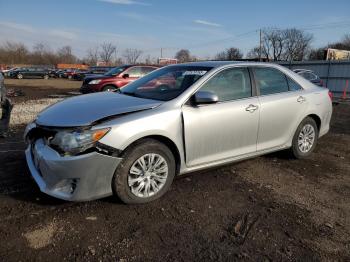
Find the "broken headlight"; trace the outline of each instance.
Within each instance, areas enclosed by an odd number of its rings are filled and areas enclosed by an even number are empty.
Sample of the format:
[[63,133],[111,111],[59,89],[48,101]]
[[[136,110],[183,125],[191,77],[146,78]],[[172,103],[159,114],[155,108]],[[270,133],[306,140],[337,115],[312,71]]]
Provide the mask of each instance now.
[[70,131],[60,131],[56,133],[56,134],[50,142],[50,145],[57,147],[67,155],[76,155],[85,151],[95,146],[95,143],[101,139],[109,132],[110,128],[105,128],[103,129],[92,130]]

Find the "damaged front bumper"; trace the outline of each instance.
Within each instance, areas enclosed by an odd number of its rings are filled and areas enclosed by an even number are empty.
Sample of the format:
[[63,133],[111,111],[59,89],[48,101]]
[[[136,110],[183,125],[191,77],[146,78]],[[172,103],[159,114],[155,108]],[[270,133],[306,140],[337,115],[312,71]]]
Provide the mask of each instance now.
[[76,156],[62,156],[52,148],[45,144],[44,139],[37,139],[34,144],[29,145],[25,152],[28,166],[33,177],[42,192],[57,198],[70,201],[86,201],[100,198],[112,195],[112,188],[111,184],[114,173],[118,165],[123,159],[94,152]]

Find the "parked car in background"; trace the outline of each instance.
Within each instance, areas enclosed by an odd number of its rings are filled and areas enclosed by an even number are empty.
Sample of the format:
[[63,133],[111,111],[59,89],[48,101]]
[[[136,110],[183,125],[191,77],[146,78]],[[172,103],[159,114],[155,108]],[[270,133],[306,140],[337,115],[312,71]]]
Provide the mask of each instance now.
[[13,78],[21,79],[26,78],[38,78],[49,79],[49,70],[41,68],[23,68],[12,71],[11,70],[10,77]]
[[[153,72],[129,84],[117,92],[91,94],[70,98],[49,107],[38,115],[35,121],[27,126],[24,136],[28,144],[26,151],[26,159],[32,175],[42,192],[58,198],[73,201],[84,201],[108,196],[114,194],[126,203],[135,204],[149,202],[162,196],[169,188],[175,176],[234,162],[281,150],[288,150],[296,158],[306,158],[312,153],[316,146],[318,139],[328,132],[332,113],[332,105],[327,89],[318,87],[284,67],[268,63],[199,62],[167,66]],[[119,68],[117,75],[128,70]]]
[[73,76],[73,79],[78,81],[82,81],[88,73],[89,74],[93,74],[93,72],[89,70],[77,70]]
[[117,67],[112,69],[104,75],[90,76],[86,76],[80,89],[83,94],[96,92],[107,91],[112,91],[121,88],[129,83],[134,81],[139,78],[159,68],[159,67],[155,66],[143,65],[122,65],[124,66]]
[[49,71],[49,77],[52,78],[58,78],[58,74],[59,70],[57,69],[51,69],[47,70]]
[[16,70],[21,69],[17,67],[14,67],[3,71],[4,78],[5,77],[10,77],[11,73],[12,72]]
[[67,69],[63,70],[60,74],[60,78],[64,78],[68,79],[74,71],[74,69]]
[[104,74],[111,70],[112,69],[116,67],[114,66],[91,66],[89,69],[89,71],[93,74]]
[[293,71],[314,84],[319,86],[323,86],[323,80],[321,80],[319,76],[315,74],[312,70],[300,69],[294,69]]
[[70,78],[68,76],[68,78],[73,80],[82,81],[84,79],[85,75],[90,73],[90,71],[88,70],[78,69],[73,71]]
[[1,69],[0,72],[1,72],[4,77],[6,73],[11,70],[11,67],[5,67]]

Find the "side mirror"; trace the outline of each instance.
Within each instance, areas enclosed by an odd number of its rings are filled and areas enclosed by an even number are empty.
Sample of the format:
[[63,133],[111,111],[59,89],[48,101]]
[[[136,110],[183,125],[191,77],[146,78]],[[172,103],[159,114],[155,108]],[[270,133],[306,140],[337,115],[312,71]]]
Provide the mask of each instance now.
[[208,91],[197,91],[192,98],[193,103],[197,105],[204,104],[211,104],[216,103],[219,101],[218,97],[215,93]]
[[122,76],[124,79],[129,78],[129,74],[123,74]]

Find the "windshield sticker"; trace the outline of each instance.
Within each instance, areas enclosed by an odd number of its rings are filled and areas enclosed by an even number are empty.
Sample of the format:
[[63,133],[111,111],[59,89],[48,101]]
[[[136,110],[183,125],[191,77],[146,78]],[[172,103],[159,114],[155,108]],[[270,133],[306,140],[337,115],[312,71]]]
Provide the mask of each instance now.
[[183,74],[183,76],[192,75],[197,75],[202,76],[208,72],[206,71],[185,71]]

